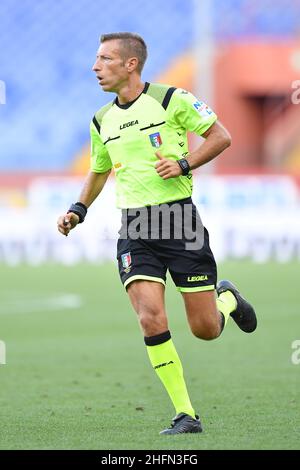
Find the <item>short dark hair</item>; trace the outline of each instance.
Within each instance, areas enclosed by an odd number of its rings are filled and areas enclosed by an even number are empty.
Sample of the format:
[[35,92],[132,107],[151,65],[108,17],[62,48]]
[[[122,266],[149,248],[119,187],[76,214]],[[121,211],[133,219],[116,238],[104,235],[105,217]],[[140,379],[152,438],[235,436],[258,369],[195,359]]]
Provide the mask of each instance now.
[[139,73],[141,73],[147,58],[147,46],[143,38],[139,35],[135,33],[127,32],[120,32],[116,33],[112,33],[106,34],[101,35],[100,39],[100,43],[116,39],[121,41],[122,45],[122,55],[125,60],[131,57],[136,56],[138,59],[138,64],[137,69]]

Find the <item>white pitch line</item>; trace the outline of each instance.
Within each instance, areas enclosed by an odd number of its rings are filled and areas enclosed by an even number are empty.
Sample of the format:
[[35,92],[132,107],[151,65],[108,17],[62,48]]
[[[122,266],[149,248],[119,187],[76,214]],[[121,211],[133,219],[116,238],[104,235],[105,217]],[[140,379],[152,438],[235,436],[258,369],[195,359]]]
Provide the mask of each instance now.
[[80,295],[70,293],[56,294],[41,296],[36,296],[26,293],[23,294],[19,293],[12,293],[11,297],[2,298],[0,306],[0,315],[13,314],[23,314],[50,311],[64,310],[79,309],[82,305],[82,299]]

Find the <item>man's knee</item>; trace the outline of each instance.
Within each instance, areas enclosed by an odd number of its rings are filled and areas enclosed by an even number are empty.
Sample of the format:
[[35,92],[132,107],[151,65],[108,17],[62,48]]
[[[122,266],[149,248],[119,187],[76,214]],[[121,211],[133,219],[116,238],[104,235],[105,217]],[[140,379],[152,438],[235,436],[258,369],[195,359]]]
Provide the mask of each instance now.
[[139,301],[135,306],[141,328],[145,336],[153,336],[159,334],[168,329],[167,319],[166,314],[163,308],[155,303],[151,303]]
[[211,318],[207,317],[209,318],[199,320],[194,322],[190,325],[192,333],[198,338],[205,340],[211,340],[215,339],[220,336],[221,330],[221,325],[219,320],[214,318]]
[[143,308],[138,312],[138,316],[141,327],[146,336],[152,336],[160,333],[168,329],[167,324],[166,316],[164,312],[159,310],[155,311],[150,308],[144,309]]
[[151,327],[152,324],[153,326],[153,322],[157,317],[157,315],[147,309],[141,309],[137,312],[138,314],[139,323],[144,331],[148,331]]

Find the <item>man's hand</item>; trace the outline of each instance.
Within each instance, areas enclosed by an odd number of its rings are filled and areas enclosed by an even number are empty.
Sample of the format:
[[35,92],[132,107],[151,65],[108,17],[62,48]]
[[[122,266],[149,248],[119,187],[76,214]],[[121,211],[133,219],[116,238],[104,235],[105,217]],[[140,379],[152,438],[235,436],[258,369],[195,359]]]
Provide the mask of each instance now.
[[155,165],[157,173],[164,179],[167,179],[177,177],[183,174],[180,166],[179,165],[176,161],[165,158],[158,150],[155,154],[159,160]]
[[67,237],[71,229],[75,228],[79,221],[79,217],[76,213],[71,212],[64,215],[65,216],[60,216],[57,222],[58,230],[61,233]]

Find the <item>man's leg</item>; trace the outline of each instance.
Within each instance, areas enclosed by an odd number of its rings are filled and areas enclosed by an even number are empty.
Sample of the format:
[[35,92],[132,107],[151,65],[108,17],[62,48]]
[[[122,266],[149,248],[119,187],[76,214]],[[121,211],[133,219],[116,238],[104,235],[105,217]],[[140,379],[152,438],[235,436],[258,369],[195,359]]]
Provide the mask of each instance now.
[[254,331],[256,327],[256,316],[253,307],[242,297],[233,284],[228,281],[222,281],[218,284],[223,288],[218,287],[219,298],[216,298],[215,290],[190,292],[182,292],[188,320],[192,333],[197,337],[206,340],[211,340],[217,338],[222,332],[230,315],[242,330],[248,332]]
[[[164,299],[164,285],[157,282],[145,281],[140,280],[131,282],[127,289],[132,305],[137,313],[140,325],[143,332],[148,354],[152,365],[167,391],[175,408],[177,415],[188,415],[195,418],[195,413],[190,401],[185,382],[181,362],[173,343],[169,331]],[[199,428],[199,424],[194,418],[191,423]],[[196,430],[183,432],[201,432]]]
[[216,338],[220,335],[229,316],[229,313],[221,313],[218,309],[216,302],[216,297],[214,289],[209,291],[181,292],[184,300],[187,317],[192,333],[197,337],[206,340],[211,340]]

